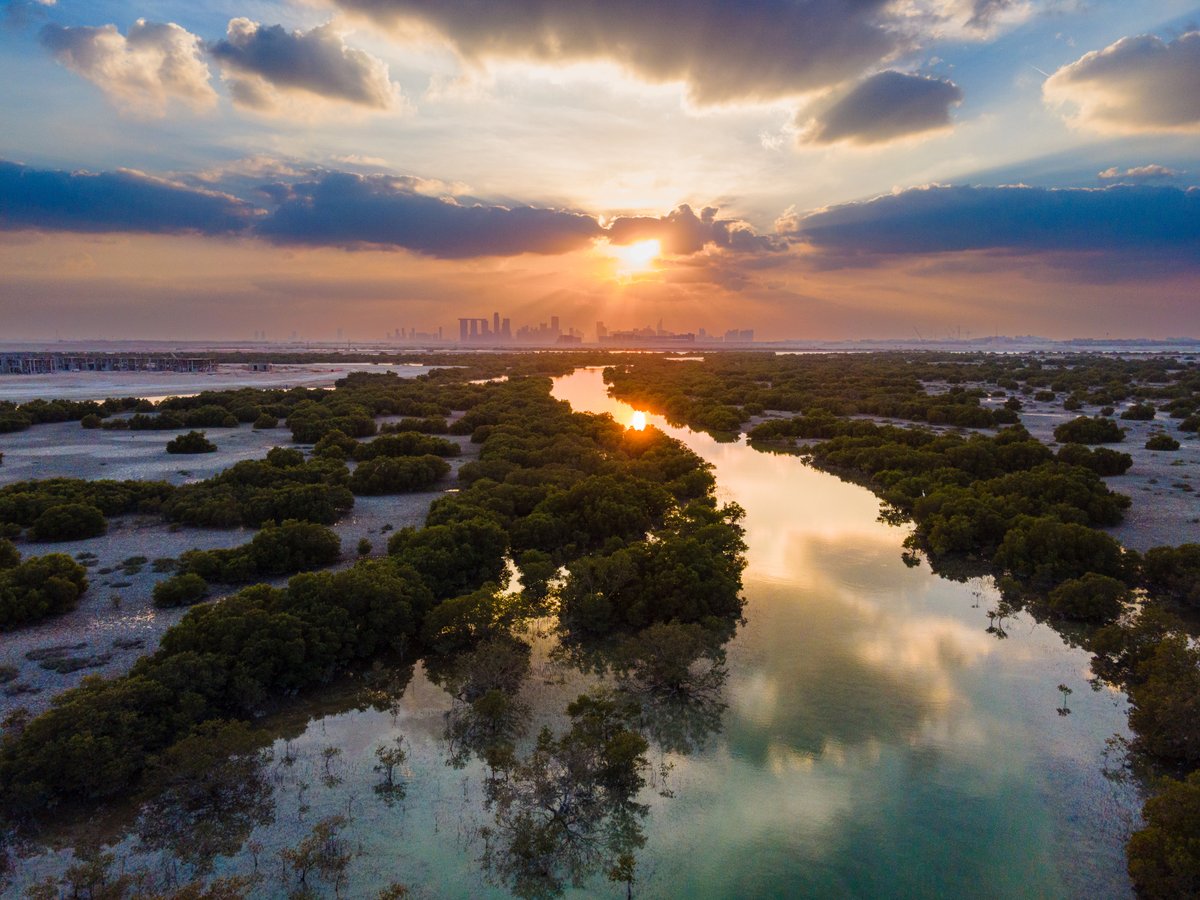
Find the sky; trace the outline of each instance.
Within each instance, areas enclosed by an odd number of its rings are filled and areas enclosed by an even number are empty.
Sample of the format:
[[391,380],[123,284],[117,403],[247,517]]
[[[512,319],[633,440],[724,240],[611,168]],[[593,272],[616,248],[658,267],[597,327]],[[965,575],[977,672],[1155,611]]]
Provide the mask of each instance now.
[[156,339],[382,339],[398,329],[456,334],[458,316],[511,318],[514,328],[554,317],[594,338],[597,320],[616,330],[659,322],[673,331],[755,329],[758,339],[825,340],[1004,335],[1200,338],[1200,5],[1172,0],[606,0],[1,0],[0,26],[0,336],[7,340]]

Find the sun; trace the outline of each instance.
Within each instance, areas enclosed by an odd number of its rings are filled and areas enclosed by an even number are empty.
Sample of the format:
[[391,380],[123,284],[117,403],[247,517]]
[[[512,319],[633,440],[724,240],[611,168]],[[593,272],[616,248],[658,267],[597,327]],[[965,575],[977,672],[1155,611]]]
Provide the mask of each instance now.
[[661,245],[659,239],[647,239],[623,245],[607,243],[600,246],[599,251],[615,261],[615,274],[619,277],[631,277],[653,271],[655,262],[661,255]]
[[637,431],[644,431],[647,425],[646,413],[642,411],[634,411],[631,418],[628,428]]

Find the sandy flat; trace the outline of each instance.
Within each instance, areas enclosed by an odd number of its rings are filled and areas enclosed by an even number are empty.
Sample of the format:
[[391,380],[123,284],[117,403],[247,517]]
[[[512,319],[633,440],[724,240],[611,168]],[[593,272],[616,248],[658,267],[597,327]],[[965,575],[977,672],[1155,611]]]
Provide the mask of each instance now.
[[165,372],[65,372],[48,375],[0,375],[0,399],[21,402],[39,398],[57,398],[79,400],[135,396],[158,400],[168,396],[186,396],[208,390],[226,390],[246,387],[259,388],[327,387],[350,372],[363,371],[378,373],[393,371],[403,377],[413,377],[432,371],[429,366],[364,363],[314,364],[279,364],[265,372],[251,372],[242,364],[221,364],[214,372],[193,374]]
[[[127,671],[139,656],[154,650],[163,632],[180,619],[185,610],[155,610],[151,597],[154,585],[169,575],[154,572],[149,563],[137,574],[126,575],[119,565],[129,557],[176,558],[189,549],[214,549],[241,545],[254,537],[252,529],[213,529],[171,525],[156,517],[131,515],[111,519],[107,534],[87,540],[53,543],[19,542],[21,554],[31,556],[54,552],[96,554],[95,562],[89,564],[89,588],[75,612],[0,636],[0,666],[15,666],[18,676],[0,688],[0,717],[20,705],[36,712],[45,708],[54,696],[92,674],[111,676]],[[159,480],[180,484],[206,478],[243,459],[261,459],[272,446],[292,446],[287,428],[253,431],[248,424],[235,429],[204,429],[219,449],[215,454],[167,455],[165,445],[177,432],[124,432],[82,429],[77,422],[37,425],[24,432],[0,436],[0,449],[6,454],[0,468],[0,484],[62,476],[66,477]],[[356,498],[353,510],[333,527],[343,542],[342,567],[352,564],[360,537],[372,542],[372,555],[384,555],[388,538],[394,529],[423,525],[430,503],[455,487],[456,470],[478,453],[467,437],[449,437],[463,446],[464,456],[448,460],[453,473],[434,490],[408,494]],[[25,654],[49,647],[83,644],[66,652],[71,657],[92,657],[101,664],[64,675],[44,668]],[[213,599],[237,589],[213,585]],[[381,424],[399,417],[380,417]]]

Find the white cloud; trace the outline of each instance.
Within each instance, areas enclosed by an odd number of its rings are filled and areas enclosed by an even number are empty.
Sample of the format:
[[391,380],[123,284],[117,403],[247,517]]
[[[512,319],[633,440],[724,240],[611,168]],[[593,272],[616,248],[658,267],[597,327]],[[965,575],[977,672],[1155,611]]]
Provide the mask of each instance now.
[[68,27],[48,24],[41,32],[41,42],[62,65],[97,85],[114,104],[128,114],[146,117],[163,116],[174,102],[196,111],[210,109],[216,104],[216,94],[210,83],[210,72],[201,55],[200,39],[175,23],[155,23],[139,18],[124,36],[113,24],[97,27]]
[[1073,123],[1097,131],[1125,133],[1140,132],[1200,131],[1200,31],[1191,31],[1168,43],[1153,35],[1122,38],[1103,50],[1090,52],[1054,73],[1044,84],[1043,92],[1046,102],[1064,109]]

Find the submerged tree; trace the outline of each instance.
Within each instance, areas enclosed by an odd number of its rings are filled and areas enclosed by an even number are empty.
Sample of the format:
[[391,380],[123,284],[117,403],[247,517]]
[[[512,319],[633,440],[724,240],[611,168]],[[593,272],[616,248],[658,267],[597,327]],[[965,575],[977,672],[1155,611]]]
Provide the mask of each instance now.
[[491,877],[522,898],[559,896],[568,885],[580,887],[593,875],[619,867],[632,873],[632,866],[622,860],[645,844],[641,823],[648,809],[634,799],[645,783],[647,741],[633,727],[638,714],[637,706],[614,695],[582,695],[566,708],[573,724],[558,738],[547,728],[542,731],[530,756],[511,764],[488,783],[488,802],[495,812],[495,829],[486,829],[483,862]]
[[694,624],[671,623],[652,625],[625,641],[618,647],[614,664],[621,690],[636,697],[640,704],[639,729],[664,751],[688,754],[703,747],[711,735],[720,731],[722,719],[727,706],[722,699],[722,691],[728,675],[722,641],[729,636],[727,628],[717,631]]
[[142,845],[153,850],[166,850],[198,873],[210,872],[215,857],[235,854],[255,827],[273,822],[273,790],[263,771],[264,756],[260,740],[245,723],[212,721],[199,726],[193,734],[172,746],[160,756],[148,775],[149,798],[143,806],[137,825]]
[[480,643],[475,649],[452,660],[445,671],[432,670],[431,675],[454,697],[454,706],[447,712],[445,735],[450,750],[448,762],[457,769],[463,767],[472,756],[478,756],[494,769],[511,761],[514,743],[526,730],[531,711],[528,705],[518,698],[518,692],[530,672],[531,650],[528,644],[508,634],[499,634]]
[[323,819],[315,823],[309,834],[294,847],[281,850],[279,856],[284,865],[286,882],[295,885],[301,895],[311,887],[309,879],[315,875],[334,887],[335,895],[340,896],[353,855],[349,843],[340,833],[351,823],[346,816],[334,815]]
[[379,744],[375,749],[374,754],[378,762],[372,769],[383,777],[382,782],[374,786],[374,791],[389,802],[404,798],[406,787],[403,781],[396,781],[396,769],[404,765],[409,755],[404,748],[404,740],[402,736],[398,736],[391,741]]

